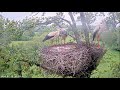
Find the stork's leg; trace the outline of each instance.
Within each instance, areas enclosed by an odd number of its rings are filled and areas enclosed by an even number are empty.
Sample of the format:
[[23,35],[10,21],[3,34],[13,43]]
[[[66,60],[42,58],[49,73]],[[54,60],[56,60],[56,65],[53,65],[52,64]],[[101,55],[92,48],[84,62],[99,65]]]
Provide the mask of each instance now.
[[97,38],[98,44],[98,48],[100,48],[100,42],[99,44],[100,39],[100,35],[98,35]]
[[60,37],[58,37],[58,45],[59,43]]
[[62,37],[61,40],[61,44],[63,40],[63,44],[65,44],[65,41],[66,37]]
[[53,42],[51,39],[51,46]]
[[103,42],[102,46],[104,49],[105,45],[104,42]]
[[57,37],[56,39],[56,46],[57,44]]
[[105,47],[105,43],[102,37],[101,40],[101,47],[104,48]]
[[67,35],[65,38],[65,43],[68,43],[66,41]]
[[103,40],[102,45],[103,49],[105,46],[105,42]]
[[58,38],[56,38],[56,46],[58,43]]
[[62,37],[61,39],[61,45],[62,43]]
[[65,45],[65,40],[66,38],[64,36],[64,43]]
[[59,44],[59,36],[57,39],[57,44]]
[[53,45],[53,38],[51,41],[51,45]]
[[58,38],[56,38],[56,44],[58,44]]

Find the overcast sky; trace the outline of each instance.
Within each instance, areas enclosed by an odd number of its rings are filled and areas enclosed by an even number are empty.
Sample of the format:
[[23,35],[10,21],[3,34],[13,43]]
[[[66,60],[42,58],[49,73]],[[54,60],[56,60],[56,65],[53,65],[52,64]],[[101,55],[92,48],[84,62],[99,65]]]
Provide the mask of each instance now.
[[[24,19],[26,17],[30,17],[31,16],[31,12],[0,12],[0,13],[4,18],[8,18],[10,20],[15,20],[16,21]],[[44,15],[47,16],[55,16],[56,14],[56,12],[48,12]],[[100,22],[103,18],[104,17],[97,17],[97,19],[95,23],[93,24],[96,24]],[[65,19],[70,20],[71,22],[70,16],[69,18],[68,12],[65,12],[64,15],[65,15]],[[40,12],[41,13],[37,14],[38,17],[41,16],[42,13]],[[33,15],[34,15],[34,14],[33,13]],[[107,14],[106,15],[107,17]],[[76,17],[75,16],[75,18],[76,18]]]

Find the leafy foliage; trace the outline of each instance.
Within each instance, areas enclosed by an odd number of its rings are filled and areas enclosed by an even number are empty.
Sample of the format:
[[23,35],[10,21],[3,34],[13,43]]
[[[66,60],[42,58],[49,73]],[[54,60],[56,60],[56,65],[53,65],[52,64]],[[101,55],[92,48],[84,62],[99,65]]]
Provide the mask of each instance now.
[[120,59],[119,55],[119,52],[117,51],[108,49],[108,50],[103,58],[100,62],[99,67],[98,65],[97,69],[92,72],[91,78],[118,78],[119,77],[119,73],[120,73],[118,70],[119,70],[119,64],[120,66],[119,62],[120,64],[119,57]]
[[106,45],[110,47],[112,49],[120,50],[120,30],[118,29],[119,30],[114,31],[116,30],[109,31],[105,33],[103,33],[101,37],[102,37],[102,40],[105,44]]

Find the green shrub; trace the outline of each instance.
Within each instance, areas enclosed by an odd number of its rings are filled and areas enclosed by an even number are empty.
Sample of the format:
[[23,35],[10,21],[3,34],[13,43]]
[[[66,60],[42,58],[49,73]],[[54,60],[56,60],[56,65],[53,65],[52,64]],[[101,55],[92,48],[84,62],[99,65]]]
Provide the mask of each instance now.
[[115,63],[114,65],[113,63],[113,68],[114,66],[113,71],[113,76],[116,78],[120,78],[120,63]]
[[27,45],[22,44],[22,43],[18,45],[12,45],[8,47],[4,48],[2,48],[2,50],[0,52],[0,73],[1,73],[0,75],[3,76],[5,72],[8,76],[9,78],[10,76],[11,78],[11,74],[10,75],[9,77],[9,75],[8,73],[13,73],[12,74],[18,76],[19,76],[19,73],[18,73],[20,70],[23,71],[27,69],[28,71],[29,69],[29,67],[33,65],[35,64],[33,63],[39,63],[38,60],[38,51],[39,47],[37,45],[39,44],[34,44],[34,42],[31,42],[31,44]]
[[104,42],[106,46],[110,47],[112,49],[120,50],[120,30],[116,30],[116,32],[114,29],[113,31],[109,31],[104,33],[103,32],[101,38],[102,36],[102,40],[100,40]]

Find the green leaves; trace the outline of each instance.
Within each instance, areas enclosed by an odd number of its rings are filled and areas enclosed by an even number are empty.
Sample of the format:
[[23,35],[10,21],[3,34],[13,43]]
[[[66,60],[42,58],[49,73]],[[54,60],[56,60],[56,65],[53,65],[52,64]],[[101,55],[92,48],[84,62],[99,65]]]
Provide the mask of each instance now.
[[100,63],[97,68],[97,69],[92,72],[91,78],[115,78],[120,77],[120,70],[119,72],[120,66],[119,68],[120,64],[119,57],[119,52],[112,50],[108,50],[101,61],[100,62]]
[[120,39],[120,35],[118,34],[120,34],[119,30],[115,30],[117,31],[113,30],[111,31],[105,32],[101,34],[101,41],[105,42],[105,45],[112,49],[115,49],[120,50],[120,42],[119,44],[120,40],[119,37]]

